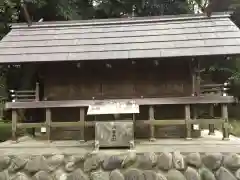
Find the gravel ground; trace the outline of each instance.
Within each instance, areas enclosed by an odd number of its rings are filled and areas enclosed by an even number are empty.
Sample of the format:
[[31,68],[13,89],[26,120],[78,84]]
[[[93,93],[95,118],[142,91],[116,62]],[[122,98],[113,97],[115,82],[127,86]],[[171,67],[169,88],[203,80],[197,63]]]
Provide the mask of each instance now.
[[[203,130],[201,138],[189,140],[181,139],[159,139],[154,142],[150,142],[147,140],[135,141],[135,151],[140,152],[145,152],[171,151],[192,152],[236,152],[240,147],[240,139],[231,135],[228,141],[222,141],[222,133],[219,131],[215,131],[215,135],[208,135],[208,130]],[[6,141],[0,144],[0,153],[5,154],[52,154],[59,153],[68,154],[85,153],[93,151],[93,141],[84,142],[74,141],[58,141],[50,142],[42,140],[37,140],[27,136],[19,138],[18,143],[11,141]],[[99,151],[110,153],[117,153],[129,151],[130,150],[111,149],[109,150],[101,150]]]

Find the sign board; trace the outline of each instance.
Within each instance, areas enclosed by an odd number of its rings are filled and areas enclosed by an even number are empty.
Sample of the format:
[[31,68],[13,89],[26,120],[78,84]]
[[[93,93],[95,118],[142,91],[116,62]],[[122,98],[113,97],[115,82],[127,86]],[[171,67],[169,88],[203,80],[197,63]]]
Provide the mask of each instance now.
[[90,104],[88,110],[87,115],[93,115],[110,114],[128,114],[139,113],[139,105],[134,102],[136,101],[109,101],[103,100],[105,101],[98,101],[91,105]]
[[96,122],[95,129],[95,141],[98,141],[99,145],[99,147],[127,147],[131,146],[131,142],[134,141],[134,135],[133,126],[133,122],[131,121],[115,121],[113,122]]

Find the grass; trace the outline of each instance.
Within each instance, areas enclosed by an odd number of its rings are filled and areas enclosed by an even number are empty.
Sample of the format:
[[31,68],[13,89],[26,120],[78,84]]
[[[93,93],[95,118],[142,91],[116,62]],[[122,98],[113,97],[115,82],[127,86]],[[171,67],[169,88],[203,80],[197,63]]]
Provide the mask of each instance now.
[[6,141],[7,140],[11,138],[11,123],[7,123],[2,121],[0,121],[0,142]]
[[240,137],[240,120],[230,120],[231,128],[230,127],[230,132],[234,135],[238,137]]

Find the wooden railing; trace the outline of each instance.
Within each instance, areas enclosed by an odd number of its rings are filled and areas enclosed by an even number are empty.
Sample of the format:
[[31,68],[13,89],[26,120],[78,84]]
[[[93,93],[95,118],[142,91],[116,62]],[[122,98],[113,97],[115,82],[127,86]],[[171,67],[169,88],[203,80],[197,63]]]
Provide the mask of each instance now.
[[[197,125],[199,126],[203,124],[206,125],[222,125],[223,139],[228,139],[229,135],[228,128],[229,130],[228,123],[228,119],[227,104],[221,104],[222,110],[222,117],[214,119],[200,119],[196,118],[196,119],[192,118],[191,113],[195,113],[190,110],[190,106],[195,107],[194,103],[192,105],[185,105],[185,118],[181,119],[171,120],[158,120],[154,118],[154,110],[155,106],[149,106],[149,110],[148,114],[149,116],[147,120],[135,120],[135,116],[133,116],[133,120],[135,127],[145,125],[149,125],[150,129],[150,136],[149,138],[151,141],[155,139],[154,130],[155,132],[155,127],[159,126],[174,125],[185,125],[186,129],[186,139],[192,139],[193,125]],[[17,111],[13,109],[12,114],[12,120],[13,140],[17,140],[16,133],[18,129],[39,128],[46,127],[46,135],[48,140],[51,141],[51,128],[61,128],[76,127],[80,127],[80,135],[81,140],[84,140],[84,131],[85,127],[94,127],[96,122],[97,121],[86,121],[86,115],[85,108],[79,107],[80,112],[80,116],[79,121],[73,122],[53,122],[52,120],[51,109],[47,107],[46,111],[45,122],[39,123],[20,123],[16,120],[18,119],[17,115]]]
[[12,102],[24,102],[39,101],[39,83],[36,83],[36,85],[35,90],[10,90],[11,98],[12,98]]
[[229,85],[231,84],[227,83],[223,83],[225,84],[205,84],[200,86],[200,93],[205,95],[208,94],[217,94],[225,96],[227,95],[227,90],[229,90]]
[[[205,124],[209,125],[209,131],[211,127],[214,132],[214,125],[221,124],[223,129],[223,139],[228,139],[229,134],[228,131],[228,117],[227,104],[233,102],[233,97],[228,96],[224,98],[224,91],[226,90],[224,85],[214,84],[216,85],[202,85],[201,87],[202,93],[207,94],[205,93],[212,92],[216,95],[212,96],[185,97],[165,98],[147,98],[135,99],[136,103],[140,105],[147,105],[149,108],[148,116],[148,120],[135,120],[135,116],[133,116],[133,121],[136,126],[140,126],[145,124],[149,125],[150,129],[150,135],[149,139],[154,141],[155,137],[155,127],[159,126],[174,125],[185,125],[186,129],[186,139],[191,139],[192,135],[191,134],[193,130],[193,125],[198,125]],[[12,109],[12,135],[14,140],[18,140],[16,135],[18,129],[38,128],[44,127],[46,130],[47,139],[51,141],[51,128],[66,127],[80,127],[81,131],[81,139],[84,140],[84,131],[85,127],[90,127],[95,126],[95,122],[86,121],[86,114],[85,110],[94,100],[86,100],[58,101],[39,101],[39,86],[37,82],[36,89],[31,91],[14,91],[15,96],[14,97],[15,102],[5,104],[7,109]],[[156,105],[170,105],[172,104],[182,104],[185,108],[185,117],[181,119],[171,120],[156,120],[154,114],[155,110],[154,109]],[[52,122],[52,108],[57,107],[64,107],[68,108],[73,107],[79,107],[80,115],[80,119],[76,122]],[[41,123],[22,123],[18,122],[18,116],[17,111],[23,109],[28,109],[30,108],[42,108],[46,110],[45,118],[45,122]],[[213,118],[207,119],[198,118],[194,110],[192,112],[190,107],[195,108],[199,104],[210,104],[212,108],[214,104],[220,104],[222,111],[222,117],[214,119]],[[219,92],[223,93],[220,96]],[[213,113],[211,117],[213,117]]]
[[[226,96],[228,95],[227,91],[228,92],[230,84],[231,83],[227,82],[223,84],[206,84],[200,85],[200,94],[205,95],[217,95]],[[212,119],[209,124],[209,135],[214,134],[214,130],[216,126],[216,125]],[[209,116],[212,117],[214,117],[214,104],[210,104],[209,112]],[[228,110],[222,110],[222,114],[224,112]],[[223,126],[225,126],[224,123]]]

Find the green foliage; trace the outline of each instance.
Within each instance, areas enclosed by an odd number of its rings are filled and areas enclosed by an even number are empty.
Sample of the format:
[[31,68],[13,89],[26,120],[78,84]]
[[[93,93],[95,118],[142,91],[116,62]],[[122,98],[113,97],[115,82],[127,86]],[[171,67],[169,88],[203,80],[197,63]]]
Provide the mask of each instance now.
[[[205,73],[209,73],[213,74],[213,76],[217,77],[216,80],[221,82],[226,81],[231,81],[234,89],[232,92],[233,95],[239,96],[239,92],[236,92],[239,90],[240,86],[240,59],[236,57],[222,58],[217,57],[216,60],[212,61],[215,62],[209,66],[210,67],[204,69]],[[240,1],[238,0],[204,0],[203,2],[200,0],[195,0],[196,4],[201,4],[201,9],[205,10],[203,9],[210,3],[212,3],[211,7],[213,12],[214,12],[229,11],[227,10],[233,11],[232,19],[235,23],[236,25],[240,27]]]
[[[131,15],[134,8],[135,15],[140,16],[156,15],[169,14],[179,14],[186,13],[190,12],[189,6],[186,0],[135,0],[131,1],[127,0],[50,0],[25,0],[28,10],[33,21],[37,21],[43,17],[45,21],[54,20],[63,20],[82,19],[103,18],[116,17],[120,17],[123,15]],[[19,17],[19,21],[24,21],[24,17],[22,11],[20,11],[20,0],[6,0],[7,3],[3,5],[3,9],[7,8],[10,12],[7,12],[8,16],[10,16],[14,14],[14,18]],[[8,22],[12,22],[10,18],[7,18]],[[5,10],[2,14],[7,15]]]
[[0,0],[0,40],[9,30],[9,23],[16,22],[19,16],[19,12],[17,7],[18,7],[19,3],[18,5],[17,1],[9,0]]
[[233,134],[235,136],[240,137],[240,121],[238,120],[230,120],[230,126],[231,124],[230,133]]
[[132,16],[132,15],[137,16],[163,15],[170,14],[181,14],[190,12],[190,9],[188,4],[187,1],[183,0],[135,0],[131,1],[125,0],[107,0],[103,1],[96,1],[98,5],[94,7],[96,11],[96,15],[100,14],[105,16],[106,18],[111,17]]
[[2,142],[10,139],[11,137],[11,123],[6,123],[1,121],[0,124],[0,142]]
[[7,99],[7,89],[6,82],[6,78],[5,73],[6,75],[6,70],[5,66],[0,66],[0,104],[4,104]]

